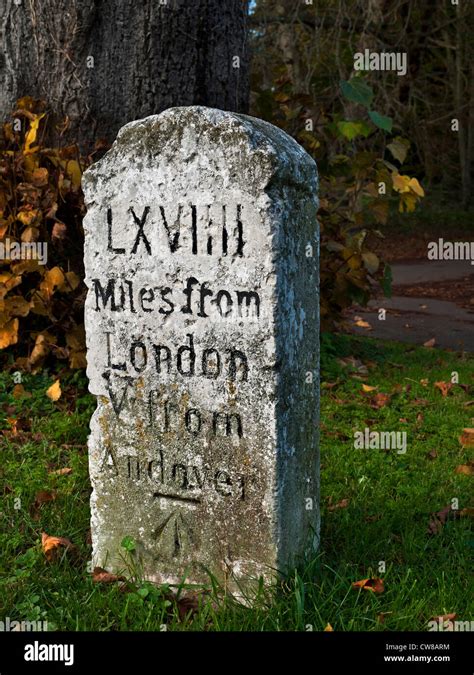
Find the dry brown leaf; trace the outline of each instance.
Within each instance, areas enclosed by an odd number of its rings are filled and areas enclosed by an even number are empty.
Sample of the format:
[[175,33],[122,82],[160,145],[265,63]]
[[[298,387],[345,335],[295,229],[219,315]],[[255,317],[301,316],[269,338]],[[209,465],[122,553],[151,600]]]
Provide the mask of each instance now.
[[434,449],[433,449],[427,453],[426,456],[426,457],[430,459],[434,459],[438,457],[438,454],[436,450]]
[[436,343],[436,339],[434,338],[433,338],[423,343],[423,347],[424,346],[428,348],[432,348],[434,347]]
[[57,494],[46,491],[40,491],[36,493],[35,498],[34,505],[36,508],[40,506],[45,503],[55,500]]
[[195,593],[196,594],[191,594],[181,597],[177,600],[177,607],[180,621],[183,621],[187,618],[191,617],[196,614],[200,607],[199,594]]
[[57,401],[61,397],[62,393],[60,385],[60,380],[58,379],[50,386],[46,392],[46,394],[53,402]]
[[31,397],[32,395],[31,393],[25,390],[23,385],[21,384],[16,384],[12,390],[12,394],[13,398],[18,399],[24,397]]
[[331,389],[335,387],[339,384],[339,380],[338,380],[334,382],[322,382],[321,385],[321,389]]
[[333,511],[338,509],[345,508],[349,505],[349,499],[342,499],[341,501],[335,504],[332,504],[328,505],[328,511]]
[[18,333],[19,321],[16,317],[3,325],[0,329],[0,349],[6,348],[17,343],[18,339]]
[[352,587],[370,591],[376,593],[380,593],[384,592],[384,584],[383,579],[375,577],[376,578],[370,578],[357,581],[352,584]]
[[368,330],[373,330],[371,324],[361,319],[360,319],[356,321],[355,320],[355,325],[359,327],[364,328]]
[[447,521],[450,515],[454,518],[459,517],[459,512],[452,509],[451,504],[443,509],[436,513],[431,513],[432,517],[429,523],[428,528],[428,533],[435,535],[439,534],[442,530],[444,525]]
[[92,578],[93,582],[98,583],[105,583],[105,584],[118,582],[119,581],[125,581],[125,577],[113,574],[108,572],[100,567],[95,567],[92,574]]
[[469,475],[473,475],[474,471],[474,464],[470,463],[465,465],[460,465],[456,467],[455,472],[456,474]]
[[55,470],[49,472],[49,475],[70,475],[68,474],[72,473],[72,468],[64,467],[66,468],[63,468]]
[[448,393],[452,389],[453,385],[453,384],[449,382],[440,381],[434,383],[434,387],[439,389],[440,390],[443,397],[447,397]]
[[474,428],[464,428],[462,434],[459,439],[460,444],[465,447],[469,447],[474,446]]
[[54,340],[53,336],[47,332],[42,332],[44,333],[40,333],[36,336],[35,345],[28,360],[28,364],[30,368],[40,364],[48,354],[50,351],[51,345]]
[[424,406],[429,405],[429,401],[426,399],[420,398],[418,398],[413,400],[413,405],[419,405]]
[[53,239],[63,240],[66,237],[67,229],[66,225],[64,223],[57,221],[54,225],[52,230],[52,234],[51,235]]
[[21,239],[22,241],[27,243],[34,242],[39,238],[40,232],[38,228],[34,227],[28,227],[22,232]]
[[44,532],[42,534],[42,549],[49,563],[53,561],[57,558],[61,556],[64,550],[71,552],[76,551],[76,547],[67,538],[51,536]]
[[57,266],[46,272],[43,280],[40,285],[40,288],[48,299],[49,299],[56,289],[64,284],[65,280],[64,272]]
[[373,398],[372,399],[372,405],[375,409],[379,409],[384,407],[389,404],[391,399],[390,395],[379,392],[379,393],[375,394]]
[[10,427],[9,433],[13,436],[17,436],[18,434],[18,419],[16,418],[11,417],[7,417],[6,420],[7,423]]

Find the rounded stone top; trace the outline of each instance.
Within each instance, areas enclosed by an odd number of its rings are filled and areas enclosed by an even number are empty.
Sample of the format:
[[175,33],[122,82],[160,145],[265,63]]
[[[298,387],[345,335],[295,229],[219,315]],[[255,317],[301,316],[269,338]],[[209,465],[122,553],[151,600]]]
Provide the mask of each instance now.
[[283,184],[295,186],[308,193],[308,197],[316,198],[318,182],[316,164],[307,152],[291,137],[282,130],[265,121],[249,116],[201,106],[172,107],[157,115],[130,122],[120,130],[113,145],[103,158],[94,164],[84,173],[83,182],[86,201],[93,199],[97,181],[107,181],[133,165],[150,168],[164,164],[179,173],[181,164],[195,163],[198,171],[199,158],[206,156],[212,157],[216,168],[221,165],[234,180],[255,194]]

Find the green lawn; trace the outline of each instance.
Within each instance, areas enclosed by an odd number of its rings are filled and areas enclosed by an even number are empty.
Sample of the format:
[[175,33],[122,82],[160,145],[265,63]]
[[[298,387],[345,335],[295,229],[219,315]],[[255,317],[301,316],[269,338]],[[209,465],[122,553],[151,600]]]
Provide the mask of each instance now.
[[[199,611],[186,613],[186,602],[170,602],[167,591],[136,580],[126,591],[117,584],[94,584],[86,566],[90,557],[87,452],[88,421],[95,404],[86,392],[84,375],[61,378],[63,396],[53,404],[44,394],[55,378],[49,374],[23,376],[23,385],[31,397],[13,397],[13,374],[4,372],[0,379],[1,429],[0,490],[2,494],[0,546],[0,620],[7,616],[12,620],[47,620],[50,627],[62,630],[159,630],[164,623],[171,630],[323,630],[329,622],[335,630],[425,630],[432,616],[455,613],[460,621],[473,620],[471,566],[474,541],[467,509],[472,506],[472,477],[454,470],[473,458],[459,440],[463,427],[472,427],[474,357],[359,338],[323,336],[322,346],[322,431],[321,436],[322,534],[320,555],[305,568],[291,574],[276,590],[262,589],[252,609],[224,597],[216,586],[201,597]],[[366,428],[383,431],[406,431],[408,443],[405,455],[394,450],[354,449],[354,432]],[[66,554],[55,563],[47,563],[41,548],[41,532],[69,538],[80,550],[77,556]],[[371,576],[384,578],[385,591],[380,594],[352,589],[352,582]],[[429,534],[430,515],[452,505],[458,499],[458,510],[451,512],[436,534]],[[452,371],[458,371],[460,386],[455,384],[445,398],[433,382],[450,381]],[[377,409],[374,403],[377,392],[392,395],[388,403]],[[55,494],[55,498],[40,505],[34,502],[39,492]],[[73,470],[64,476],[51,472],[66,467]],[[364,393],[362,384],[378,388]],[[385,572],[379,572],[379,561],[385,561]]]

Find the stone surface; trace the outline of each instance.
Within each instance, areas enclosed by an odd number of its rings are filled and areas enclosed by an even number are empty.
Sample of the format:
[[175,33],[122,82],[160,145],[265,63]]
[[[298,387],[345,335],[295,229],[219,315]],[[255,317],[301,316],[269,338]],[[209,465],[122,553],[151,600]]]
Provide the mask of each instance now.
[[136,542],[135,560],[147,578],[159,582],[208,582],[207,569],[230,588],[261,575],[268,578],[317,548],[319,527],[318,375],[319,313],[318,277],[317,176],[315,163],[293,139],[268,123],[245,116],[202,107],[174,108],[123,127],[110,151],[84,174],[83,185],[87,203],[85,261],[87,286],[86,322],[90,391],[98,398],[89,441],[94,564],[111,570],[124,569],[122,539],[129,535]]

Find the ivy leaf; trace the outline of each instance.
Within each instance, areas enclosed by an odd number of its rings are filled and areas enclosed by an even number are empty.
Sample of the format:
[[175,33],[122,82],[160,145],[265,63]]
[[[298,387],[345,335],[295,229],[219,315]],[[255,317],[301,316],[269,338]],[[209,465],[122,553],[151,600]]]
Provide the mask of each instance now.
[[393,120],[389,117],[384,116],[374,111],[369,111],[369,116],[372,121],[376,126],[385,131],[392,132]]
[[362,254],[362,258],[365,266],[367,270],[370,274],[374,274],[378,270],[380,263],[379,259],[377,255],[371,252],[366,252]]
[[350,141],[360,135],[366,137],[370,134],[372,130],[365,122],[361,121],[342,121],[338,122],[337,126],[339,133]]
[[341,80],[340,84],[341,90],[345,98],[350,101],[362,105],[368,109],[374,97],[373,89],[361,78],[354,78],[350,81],[345,81]]
[[403,164],[406,158],[410,145],[409,141],[398,136],[391,143],[387,145],[387,148],[395,159],[401,163],[399,164]]

